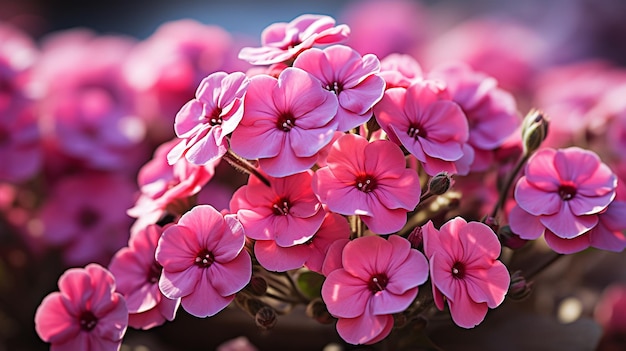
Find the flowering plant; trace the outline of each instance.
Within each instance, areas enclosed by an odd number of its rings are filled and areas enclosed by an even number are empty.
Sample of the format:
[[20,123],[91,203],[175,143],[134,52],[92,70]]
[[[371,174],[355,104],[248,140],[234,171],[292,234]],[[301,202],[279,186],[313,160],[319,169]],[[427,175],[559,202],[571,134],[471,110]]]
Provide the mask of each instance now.
[[[262,46],[241,48],[239,58],[255,66],[247,70],[209,72],[200,82],[192,99],[180,105],[173,121],[174,139],[160,140],[154,155],[138,172],[139,193],[126,208],[135,220],[126,245],[117,245],[107,267],[105,253],[80,232],[103,220],[106,207],[130,193],[126,183],[94,173],[65,179],[51,195],[59,199],[41,207],[41,217],[54,231],[45,240],[65,247],[64,261],[76,266],[98,254],[101,262],[67,270],[58,281],[59,291],[45,297],[34,315],[37,334],[55,350],[119,350],[127,327],[148,330],[173,321],[183,312],[199,318],[212,317],[236,306],[247,313],[261,330],[270,330],[295,308],[304,307],[306,315],[320,323],[333,325],[342,343],[399,349],[439,349],[426,334],[426,325],[444,320],[456,324],[456,328],[471,329],[483,323],[506,300],[520,300],[530,295],[533,276],[560,258],[591,248],[619,252],[626,248],[626,222],[619,175],[596,152],[576,146],[550,147],[551,116],[533,108],[522,117],[513,94],[498,85],[497,79],[458,61],[424,70],[413,58],[395,53],[383,57],[361,53],[349,45],[350,28],[325,15],[302,15],[287,23],[274,23],[262,32]],[[93,121],[84,128],[93,138],[60,139],[54,144],[60,149],[72,143],[90,144],[96,133],[110,149],[91,147],[83,154],[71,154],[96,169],[111,166],[135,142],[132,135],[106,135],[114,125],[100,118],[105,108],[115,109],[116,126],[129,118],[92,87],[83,92],[86,106],[56,106],[51,109],[72,120]],[[215,205],[216,190],[208,182],[230,172],[221,160],[243,174],[243,183],[227,194],[224,208]],[[63,198],[67,192],[99,193],[106,202],[98,204]],[[57,222],[59,210],[75,212],[77,226]],[[547,263],[525,266],[518,257],[546,256]],[[462,201],[473,197],[490,199],[473,208]],[[5,172],[8,180],[18,176],[18,171]]]

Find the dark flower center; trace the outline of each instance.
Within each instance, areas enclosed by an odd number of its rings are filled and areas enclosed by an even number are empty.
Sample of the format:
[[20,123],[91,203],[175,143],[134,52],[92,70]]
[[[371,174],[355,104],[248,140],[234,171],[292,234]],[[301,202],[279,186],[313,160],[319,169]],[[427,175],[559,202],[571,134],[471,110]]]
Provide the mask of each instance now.
[[454,263],[451,269],[451,272],[454,278],[462,279],[465,275],[465,265],[462,263],[458,261]]
[[373,275],[368,282],[368,289],[374,294],[380,291],[384,290],[387,285],[389,280],[386,274],[384,273],[379,273],[374,275]]
[[86,331],[90,331],[94,329],[97,324],[98,320],[96,316],[90,311],[84,311],[80,314],[79,318],[79,322],[80,328]]
[[415,125],[410,125],[408,130],[407,131],[407,135],[412,138],[417,139],[418,137],[425,138],[427,137],[427,133],[426,130],[422,129],[421,126]]
[[212,112],[210,116],[206,116],[210,125],[212,126],[221,125],[223,122],[221,115],[222,111],[223,110],[219,108],[215,108]]
[[202,268],[206,268],[210,266],[215,261],[214,256],[211,252],[206,249],[203,249],[197,256],[195,259],[195,264],[200,267]]
[[562,200],[567,201],[571,200],[577,194],[577,190],[576,187],[571,184],[562,184],[559,188],[558,190],[559,194]]
[[328,84],[325,86],[325,89],[335,93],[335,95],[339,95],[339,94],[343,89],[343,87],[341,83],[337,82],[333,82]]
[[377,186],[376,179],[372,176],[365,174],[357,176],[357,177],[354,184],[357,188],[359,190],[365,192],[370,192],[376,189]]
[[78,222],[82,228],[86,229],[93,228],[99,222],[101,217],[99,213],[95,210],[89,207],[85,207],[78,212],[77,218]]
[[148,282],[152,284],[153,284],[157,283],[160,277],[162,269],[162,267],[158,262],[154,261],[150,268],[148,272]]
[[285,132],[289,132],[295,125],[295,118],[291,112],[283,112],[278,118],[276,124],[277,128]]
[[290,203],[289,203],[288,199],[283,198],[279,198],[278,200],[274,202],[272,206],[274,214],[277,215],[283,215],[285,216],[289,214]]

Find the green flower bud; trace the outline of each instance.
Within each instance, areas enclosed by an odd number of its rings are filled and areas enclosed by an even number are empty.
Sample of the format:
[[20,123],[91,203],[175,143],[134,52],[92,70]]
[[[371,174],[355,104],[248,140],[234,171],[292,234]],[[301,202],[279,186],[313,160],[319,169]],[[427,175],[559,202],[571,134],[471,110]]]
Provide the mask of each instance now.
[[547,136],[548,132],[549,120],[543,112],[532,108],[525,117],[522,124],[522,138],[525,155],[529,155],[538,149]]

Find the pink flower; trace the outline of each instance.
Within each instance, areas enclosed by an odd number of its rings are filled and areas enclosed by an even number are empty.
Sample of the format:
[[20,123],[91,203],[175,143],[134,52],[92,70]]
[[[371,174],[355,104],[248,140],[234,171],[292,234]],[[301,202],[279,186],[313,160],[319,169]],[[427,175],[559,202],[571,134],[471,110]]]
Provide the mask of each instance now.
[[105,265],[120,248],[125,246],[128,240],[131,220],[125,213],[125,209],[131,206],[136,188],[122,176],[112,174],[79,173],[71,176],[67,176],[54,185],[41,208],[40,217],[43,227],[43,239],[49,244],[62,248],[64,261],[68,265],[83,265],[89,262],[97,262]]
[[269,176],[282,177],[304,171],[315,164],[317,152],[331,140],[337,127],[337,121],[333,118],[337,112],[338,104],[335,94],[325,89],[317,78],[298,68],[286,68],[277,79],[266,75],[260,75],[251,78],[244,104],[244,115],[240,124],[233,133],[231,139],[231,149],[244,158],[259,159],[259,165]]
[[226,307],[234,298],[236,293],[246,286],[250,280],[252,272],[251,258],[247,251],[243,249],[245,238],[242,226],[232,215],[223,216],[210,205],[198,205],[181,217],[178,223],[165,229],[158,244],[155,255],[157,261],[163,268],[159,283],[160,290],[169,299],[181,298],[182,307],[189,313],[198,317],[213,316]]
[[411,248],[410,244],[406,239],[392,234],[387,241],[379,236],[369,236],[358,238],[348,243],[343,249],[342,260],[343,267],[332,271],[322,285],[322,297],[330,313],[339,319],[336,327],[339,334],[344,340],[352,344],[373,344],[383,339],[389,334],[394,323],[392,314],[401,312],[408,308],[417,295],[419,286],[428,279],[428,264],[423,254]]
[[393,53],[387,56],[380,61],[381,65],[381,70],[379,75],[386,81],[386,89],[397,87],[408,88],[413,82],[423,80],[423,74],[421,66],[419,64],[412,56]]
[[494,150],[502,145],[519,126],[521,121],[517,111],[516,101],[510,93],[498,87],[497,82],[494,78],[473,70],[469,65],[459,62],[436,66],[428,75],[428,79],[439,79],[444,81],[453,101],[459,104],[468,119],[469,131],[468,145],[474,149],[475,156],[471,167],[471,171],[483,171],[492,166],[494,162]]
[[406,161],[400,148],[392,142],[385,140],[379,140],[369,143],[365,138],[352,134],[347,134],[335,141],[327,159],[327,166],[320,168],[313,177],[313,190],[324,204],[333,212],[346,215],[358,215],[373,232],[380,234],[387,234],[400,230],[406,222],[406,213],[414,209],[419,201],[421,191],[418,174],[414,170],[406,168]]
[[[222,159],[218,158],[202,166],[192,164],[185,158],[181,158],[172,165],[168,165],[167,156],[176,145],[178,141],[176,139],[164,143],[157,148],[152,159],[145,164],[139,171],[137,179],[141,194],[135,205],[127,211],[128,215],[138,218],[150,218],[154,224],[168,209],[172,212],[177,208],[177,202],[185,202],[187,198],[197,194],[211,179],[215,173],[215,168]],[[179,213],[170,213],[175,215]]]
[[113,277],[106,269],[96,264],[90,264],[83,268],[70,268],[59,279],[58,285],[60,291],[51,293],[45,297],[37,309],[35,316],[35,328],[39,336],[45,341],[51,343],[51,350],[60,351],[88,350],[93,351],[114,351],[119,349],[127,327],[128,313],[124,297],[115,291],[115,282]]
[[594,310],[594,318],[603,328],[605,335],[626,334],[626,285],[615,283],[604,290]]
[[503,263],[497,260],[501,250],[500,244],[494,232],[485,224],[478,222],[466,222],[462,217],[456,217],[443,225],[440,230],[436,230],[431,221],[422,227],[425,253],[429,260],[433,292],[436,306],[442,311],[446,300],[453,320],[458,325],[465,328],[471,328],[482,322],[489,308],[495,308],[502,303],[509,288],[510,278],[507,268]]
[[312,171],[308,171],[281,178],[266,177],[270,183],[269,187],[254,176],[250,176],[247,184],[236,191],[230,203],[230,211],[236,214],[244,229],[247,237],[256,240],[271,240],[281,247],[289,247],[307,242],[321,226],[325,216],[325,211],[318,199],[313,192],[311,187]]
[[376,74],[380,71],[380,63],[375,55],[369,54],[362,56],[352,48],[341,45],[334,45],[323,50],[312,48],[302,53],[294,62],[293,66],[304,70],[313,75],[321,81],[324,88],[335,93],[339,103],[339,107],[335,118],[338,123],[337,130],[342,131],[348,131],[368,121],[372,115],[372,108],[382,97],[385,87],[385,81]]
[[[603,163],[594,152],[575,147],[564,149],[542,149],[533,155],[526,166],[524,176],[520,178],[515,188],[514,196],[519,210],[513,210],[509,219],[512,230],[524,239],[534,240],[543,233],[543,227],[562,239],[573,239],[594,228],[598,223],[598,214],[607,208],[616,196],[617,178],[607,165]],[[519,217],[521,211],[539,219],[533,226],[519,221],[530,216]]]
[[258,240],[255,242],[254,249],[255,256],[261,265],[265,268],[272,271],[285,271],[305,267],[312,271],[322,273],[322,266],[329,248],[335,241],[349,238],[351,233],[349,225],[347,221],[343,216],[330,212],[325,215],[324,221],[317,232],[307,242],[287,247],[283,247],[279,245],[273,240]]
[[317,44],[329,44],[338,43],[346,40],[351,31],[347,25],[341,25],[335,26],[335,20],[328,16],[320,15],[306,14],[298,17],[288,23],[281,22],[272,24],[263,30],[261,39],[262,47],[253,48],[251,47],[246,47],[241,50],[238,57],[255,65],[265,65],[282,62],[295,57],[303,51],[312,47]]
[[243,100],[248,84],[248,80],[243,73],[239,72],[228,74],[224,72],[216,72],[203,79],[196,92],[196,98],[186,103],[176,115],[174,126],[177,137],[183,140],[168,153],[168,163],[173,164],[183,156],[191,163],[199,165],[204,165],[222,157],[227,152],[228,146],[226,138],[238,125],[243,115]]
[[389,135],[390,140],[402,145],[421,162],[427,174],[432,175],[445,171],[451,174],[464,173],[455,163],[460,162],[469,164],[468,160],[461,160],[464,156],[474,158],[466,145],[469,135],[467,118],[459,106],[450,99],[446,90],[432,81],[417,81],[407,88],[392,88],[386,90],[382,100],[374,108],[374,113],[378,122],[383,130]]
[[128,246],[118,251],[109,264],[109,270],[114,275],[117,285],[117,290],[125,297],[129,315],[129,326],[140,329],[148,329],[161,325],[167,320],[173,321],[181,299],[168,299],[159,291],[158,283],[162,268],[155,258],[155,253],[158,241],[164,229],[156,225],[150,225],[139,232],[129,240]]

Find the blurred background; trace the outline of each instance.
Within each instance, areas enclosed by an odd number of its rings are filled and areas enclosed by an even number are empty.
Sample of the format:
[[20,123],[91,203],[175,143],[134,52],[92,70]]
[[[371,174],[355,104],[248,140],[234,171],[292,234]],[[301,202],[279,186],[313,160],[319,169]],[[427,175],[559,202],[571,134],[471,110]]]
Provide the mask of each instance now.
[[[135,222],[125,211],[134,206],[140,192],[137,175],[160,145],[174,137],[172,125],[175,114],[192,97],[199,81],[214,70],[248,70],[250,66],[236,58],[241,46],[259,46],[261,31],[273,22],[287,22],[304,13],[327,14],[352,27],[348,44],[363,54],[372,52],[382,58],[394,52],[414,56],[425,71],[444,61],[459,60],[497,79],[500,86],[513,94],[522,116],[533,106],[545,110],[553,121],[547,146],[560,147],[577,145],[595,150],[623,180],[626,176],[626,103],[626,2],[621,0],[538,0],[516,1],[486,0],[387,0],[244,1],[158,0],[152,1],[0,0],[0,350],[46,350],[50,347],[39,339],[32,324],[35,310],[45,294],[57,290],[56,281],[66,268],[97,261],[106,266],[114,253],[126,244]],[[624,254],[592,250],[565,258],[537,277],[531,296],[522,302],[506,302],[486,325],[469,332],[432,325],[431,338],[447,350],[593,350],[626,350],[626,299],[626,258]],[[247,314],[233,308],[213,318],[197,319],[179,311],[175,321],[149,331],[128,330],[122,351],[211,349],[242,335],[262,350],[284,349],[323,350],[357,349],[340,342],[332,325],[323,325],[305,317],[302,309],[281,317],[275,329],[261,333]],[[197,197],[221,210],[228,207],[229,194],[246,180],[221,164],[214,178]],[[489,194],[468,194],[468,213],[489,206],[494,199]],[[19,116],[20,123],[9,124],[9,116]],[[515,340],[517,348],[505,346]],[[521,259],[516,265],[532,264]]]

